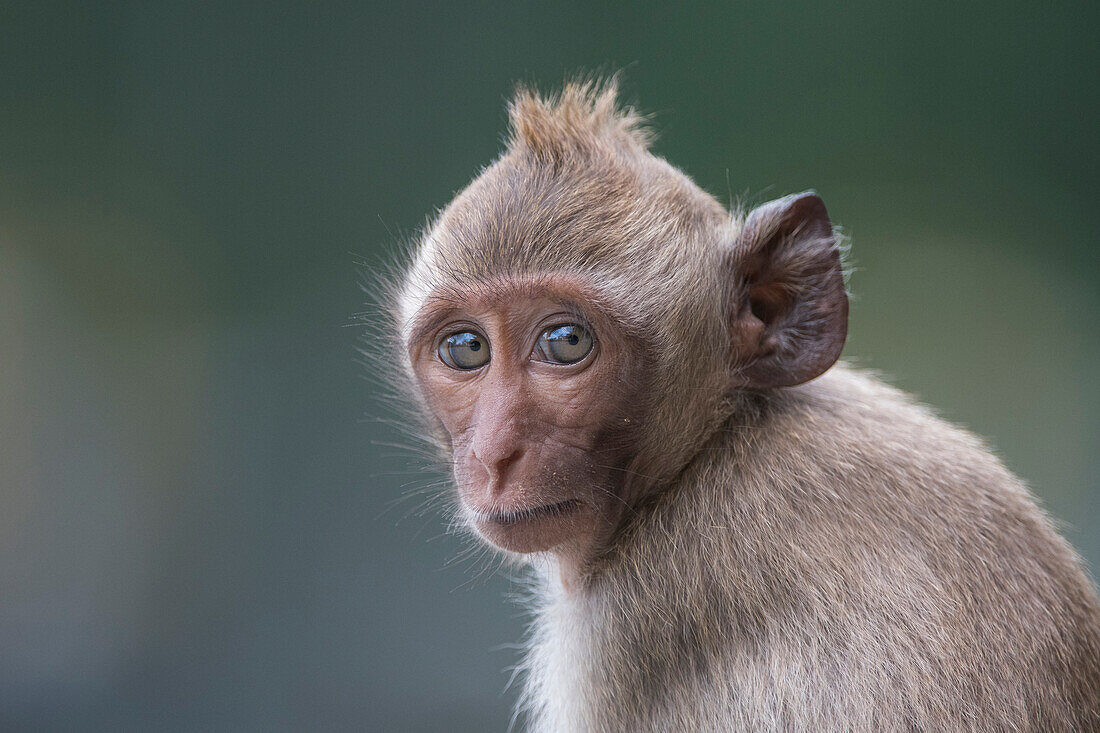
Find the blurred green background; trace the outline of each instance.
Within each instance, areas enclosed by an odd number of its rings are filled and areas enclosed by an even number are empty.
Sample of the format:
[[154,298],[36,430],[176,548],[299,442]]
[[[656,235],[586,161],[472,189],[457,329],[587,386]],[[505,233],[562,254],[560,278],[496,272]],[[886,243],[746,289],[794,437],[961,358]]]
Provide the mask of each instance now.
[[505,99],[517,79],[551,87],[578,70],[625,68],[625,97],[654,114],[661,153],[719,197],[758,201],[814,187],[852,238],[854,306],[847,358],[877,370],[987,438],[1032,487],[1095,569],[1100,565],[1100,303],[1097,3],[863,2],[660,4],[505,2],[488,4],[132,3],[0,4],[0,729],[116,731],[503,731],[515,691],[504,692],[524,618],[503,596],[515,587],[483,560],[456,560],[464,547],[435,510],[418,515],[416,498],[386,510],[407,489],[427,482],[414,457],[381,445],[403,438],[378,422],[380,383],[354,359],[360,329],[346,327],[363,307],[355,261],[380,264],[501,149]]

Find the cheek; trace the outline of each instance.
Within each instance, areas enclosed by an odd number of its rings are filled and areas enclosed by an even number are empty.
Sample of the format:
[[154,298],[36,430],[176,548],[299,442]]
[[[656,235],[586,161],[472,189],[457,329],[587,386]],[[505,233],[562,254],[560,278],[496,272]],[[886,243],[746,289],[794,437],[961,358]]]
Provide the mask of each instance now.
[[590,389],[579,389],[573,392],[556,391],[551,399],[539,404],[524,434],[526,459],[516,477],[534,485],[541,485],[554,490],[565,489],[587,493],[592,497],[607,498],[618,494],[618,488],[627,474],[625,470],[633,454],[632,450],[637,427],[641,421],[628,412],[629,404],[615,398],[614,389],[604,388],[601,394]]
[[557,393],[554,400],[544,407],[544,413],[549,424],[560,426],[563,432],[571,430],[591,438],[597,431],[600,425],[607,419],[609,406],[606,400],[601,399],[596,391],[589,389],[577,389],[575,390],[563,390]]
[[439,421],[450,436],[453,446],[458,443],[471,426],[476,403],[476,389],[462,389],[460,385],[430,383],[426,386],[423,380],[421,385],[428,408]]
[[581,373],[563,377],[552,373],[538,375],[533,381],[533,393],[536,398],[531,406],[533,415],[550,429],[559,429],[564,437],[571,431],[591,437],[618,411],[621,398],[616,387],[619,382],[609,368],[601,368],[597,365]]
[[540,393],[547,398],[540,401],[537,412],[542,425],[544,436],[553,442],[574,446],[605,461],[612,455],[629,449],[629,437],[639,425],[642,409],[638,399],[633,399],[623,380],[601,369],[601,372],[551,385]]

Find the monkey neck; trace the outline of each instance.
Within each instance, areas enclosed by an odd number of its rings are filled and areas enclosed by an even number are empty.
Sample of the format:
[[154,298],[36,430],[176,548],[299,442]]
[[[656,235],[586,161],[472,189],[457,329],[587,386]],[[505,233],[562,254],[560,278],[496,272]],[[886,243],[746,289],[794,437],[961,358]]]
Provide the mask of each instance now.
[[782,395],[746,394],[726,405],[727,415],[711,428],[709,438],[674,480],[645,496],[611,540],[610,547],[581,573],[556,559],[541,565],[541,587],[535,602],[538,616],[526,665],[529,674],[526,705],[541,722],[538,730],[630,730],[633,724],[627,700],[648,699],[659,709],[661,696],[702,676],[719,650],[729,646],[731,630],[739,633],[745,648],[761,642],[769,619],[785,613],[783,598],[761,596],[763,571],[755,554],[760,548],[738,547],[738,538],[720,508],[729,505],[730,492],[736,492],[740,458],[766,428],[771,412],[786,404]]

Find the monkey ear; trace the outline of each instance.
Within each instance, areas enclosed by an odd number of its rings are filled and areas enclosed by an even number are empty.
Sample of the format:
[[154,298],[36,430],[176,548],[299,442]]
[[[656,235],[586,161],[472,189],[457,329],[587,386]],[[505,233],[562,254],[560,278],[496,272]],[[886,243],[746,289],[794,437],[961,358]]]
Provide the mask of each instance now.
[[731,323],[733,380],[734,387],[766,388],[798,385],[823,373],[839,358],[847,333],[848,306],[839,247],[823,201],[813,192],[787,196],[758,207],[749,214],[735,244],[734,274],[741,281]]

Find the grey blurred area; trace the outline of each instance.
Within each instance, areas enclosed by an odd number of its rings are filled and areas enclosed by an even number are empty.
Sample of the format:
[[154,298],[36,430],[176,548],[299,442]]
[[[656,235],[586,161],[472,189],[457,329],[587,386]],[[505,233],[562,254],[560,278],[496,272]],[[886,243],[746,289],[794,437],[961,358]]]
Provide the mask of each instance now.
[[571,3],[5,3],[0,6],[0,731],[504,731],[516,691],[507,685],[525,618],[505,596],[520,589],[448,529],[441,496],[400,432],[383,422],[382,383],[356,360],[357,345],[384,359],[389,346],[351,325],[367,301],[356,262],[373,271],[391,261],[426,218],[500,151],[506,98],[517,79],[551,88],[576,71],[624,69],[625,97],[650,113],[661,136],[656,149],[725,201],[755,202],[815,187],[852,241],[854,304],[846,359],[878,371],[984,436],[1030,485],[1094,569],[1100,568],[1100,253],[1095,212],[1100,190],[1097,4],[1004,2],[667,4]]

